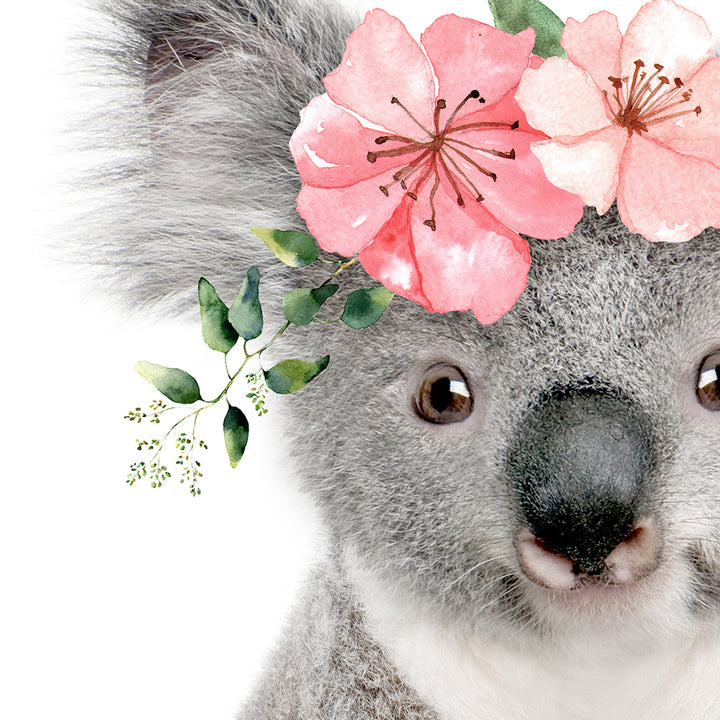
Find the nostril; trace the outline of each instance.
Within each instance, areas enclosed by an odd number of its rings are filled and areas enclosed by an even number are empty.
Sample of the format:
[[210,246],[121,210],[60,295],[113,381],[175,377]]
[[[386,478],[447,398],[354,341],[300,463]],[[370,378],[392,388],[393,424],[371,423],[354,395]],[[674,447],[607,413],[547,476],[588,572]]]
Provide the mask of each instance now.
[[556,590],[572,590],[587,584],[593,580],[612,585],[627,585],[639,580],[652,572],[658,566],[660,547],[660,534],[654,521],[649,516],[640,519],[627,536],[603,559],[601,568],[589,573],[571,559],[553,549],[537,537],[528,529],[521,530],[516,539],[515,546],[519,562],[524,572],[531,580],[544,587]]
[[518,536],[515,543],[517,555],[522,569],[529,578],[538,584],[549,589],[566,590],[574,589],[578,584],[577,576],[574,571],[573,562],[566,557],[553,551],[528,530],[523,530]]
[[653,571],[658,564],[660,549],[660,534],[654,521],[647,517],[641,519],[630,533],[608,556],[605,560],[605,564],[612,582],[616,584],[625,584],[636,581]]

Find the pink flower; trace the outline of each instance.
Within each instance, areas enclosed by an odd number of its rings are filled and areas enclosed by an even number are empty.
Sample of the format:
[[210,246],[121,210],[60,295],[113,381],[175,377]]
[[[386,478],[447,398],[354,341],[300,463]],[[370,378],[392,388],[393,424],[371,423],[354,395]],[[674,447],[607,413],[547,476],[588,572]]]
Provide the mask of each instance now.
[[530,148],[531,142],[547,137],[530,128],[512,96],[527,65],[535,38],[531,29],[514,36],[478,22],[451,15],[440,17],[422,35],[422,48],[414,41],[400,21],[381,10],[372,10],[348,39],[342,64],[324,79],[327,94],[311,100],[289,144],[304,183],[297,200],[298,210],[322,248],[348,256],[357,254],[367,272],[391,289],[432,311],[473,310],[481,323],[493,323],[511,307],[525,287],[530,258],[527,244],[518,232],[544,238],[562,237],[572,230],[583,210],[581,200],[549,184]]
[[577,194],[603,214],[616,197],[620,215],[627,227],[653,241],[686,241],[707,227],[720,225],[720,58],[709,60],[716,43],[702,18],[669,0],[653,0],[642,7],[622,36],[615,16],[607,12],[596,13],[583,22],[568,20],[561,41],[570,59],[551,58],[539,68],[526,71],[516,97],[530,122],[552,138],[532,145],[551,182]]

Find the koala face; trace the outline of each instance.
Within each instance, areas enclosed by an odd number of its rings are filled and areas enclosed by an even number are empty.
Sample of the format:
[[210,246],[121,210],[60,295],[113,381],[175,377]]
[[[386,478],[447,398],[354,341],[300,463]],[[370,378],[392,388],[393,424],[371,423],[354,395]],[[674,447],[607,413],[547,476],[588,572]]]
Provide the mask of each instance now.
[[[494,325],[483,326],[469,313],[432,314],[411,302],[397,297],[379,324],[356,334],[334,325],[289,334],[283,352],[312,358],[328,352],[332,361],[323,376],[281,406],[297,439],[294,454],[304,487],[323,512],[335,553],[402,597],[404,603],[462,629],[505,637],[569,639],[599,628],[617,638],[661,639],[689,632],[720,619],[720,463],[715,447],[720,431],[720,320],[720,232],[711,230],[683,244],[652,244],[624,229],[614,208],[600,217],[589,209],[572,235],[560,241],[529,240],[532,263],[527,288],[513,309]],[[112,59],[134,70],[144,62],[146,89],[137,107],[140,146],[147,152],[117,175],[127,178],[130,210],[94,227],[140,301],[148,302],[167,292],[186,298],[200,275],[211,277],[222,294],[237,292],[235,268],[260,267],[265,306],[273,306],[297,280],[275,266],[246,230],[252,225],[302,228],[293,203],[299,184],[287,146],[301,107],[322,90],[319,79],[337,65],[355,20],[324,4],[288,6],[279,14],[271,2],[201,3],[197,14],[171,4],[127,2],[124,46]],[[309,287],[326,279],[310,267],[301,281]],[[357,266],[349,284],[368,284]]]
[[[306,486],[321,507],[339,548],[351,551],[362,566],[387,583],[399,583],[408,598],[466,627],[562,636],[601,622],[621,633],[663,634],[717,617],[720,562],[716,516],[720,507],[720,465],[712,444],[720,429],[717,376],[720,329],[716,316],[720,276],[720,244],[712,230],[686,245],[652,245],[623,229],[613,209],[602,218],[589,210],[573,235],[562,241],[531,241],[533,264],[527,289],[513,310],[493,326],[482,326],[469,314],[434,315],[398,298],[390,317],[352,339],[340,331],[330,341],[331,366],[322,382],[287,405],[304,440],[301,461]],[[307,352],[322,339],[314,337],[301,349]]]

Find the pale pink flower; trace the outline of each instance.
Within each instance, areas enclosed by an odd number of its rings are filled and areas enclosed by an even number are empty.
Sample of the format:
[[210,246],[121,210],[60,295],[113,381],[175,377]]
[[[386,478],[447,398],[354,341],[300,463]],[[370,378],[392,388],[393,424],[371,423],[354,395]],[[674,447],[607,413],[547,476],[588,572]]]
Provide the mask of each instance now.
[[562,237],[571,231],[582,213],[582,200],[550,185],[530,148],[531,143],[546,136],[530,128],[512,96],[529,61],[535,33],[530,29],[514,36],[478,22],[451,15],[440,17],[422,34],[420,47],[400,21],[381,10],[373,10],[348,39],[342,64],[324,79],[327,94],[314,98],[305,109],[290,146],[304,184],[297,199],[298,209],[318,243],[326,250],[349,256],[357,253],[367,272],[389,288],[435,312],[472,309],[482,323],[494,322],[512,306],[525,287],[530,258],[527,243],[518,233],[544,238]]
[[622,36],[615,15],[603,11],[590,16],[583,23],[568,19],[561,41],[569,59],[550,58],[538,69],[526,70],[516,96],[531,124],[552,138],[532,145],[551,182],[577,194],[603,214],[616,198],[621,218],[628,228],[652,241],[686,241],[707,227],[720,225],[720,58],[710,59],[716,42],[702,18],[670,0],[653,0],[642,7]]

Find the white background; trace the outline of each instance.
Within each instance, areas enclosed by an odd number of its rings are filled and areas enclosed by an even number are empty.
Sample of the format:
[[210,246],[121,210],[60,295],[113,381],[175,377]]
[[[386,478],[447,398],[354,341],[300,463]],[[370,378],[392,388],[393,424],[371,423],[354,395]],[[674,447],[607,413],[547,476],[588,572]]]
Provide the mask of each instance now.
[[[0,717],[10,720],[64,718],[229,720],[258,672],[263,654],[276,638],[309,561],[321,551],[321,534],[311,509],[294,489],[292,473],[271,441],[272,417],[265,418],[239,468],[228,468],[215,422],[202,436],[210,443],[202,496],[196,499],[174,482],[154,491],[144,486],[127,487],[123,479],[136,455],[133,440],[151,433],[121,419],[128,409],[156,395],[130,368],[140,358],[183,367],[213,378],[215,355],[201,346],[198,328],[119,313],[109,294],[89,289],[84,273],[55,259],[59,225],[68,214],[71,196],[62,187],[80,162],[76,154],[64,151],[67,127],[85,105],[88,93],[72,70],[74,44],[68,38],[88,23],[76,0],[36,0],[3,7],[3,108],[0,113],[3,261],[2,304],[0,494]],[[383,5],[403,18],[417,34],[436,16],[437,2],[398,0]],[[441,10],[491,20],[484,3],[445,0]],[[599,4],[561,0],[551,5],[560,16],[582,19]],[[685,4],[706,16],[712,29],[720,34],[720,3],[697,0]],[[612,0],[604,6],[618,13],[623,29],[641,3]]]

